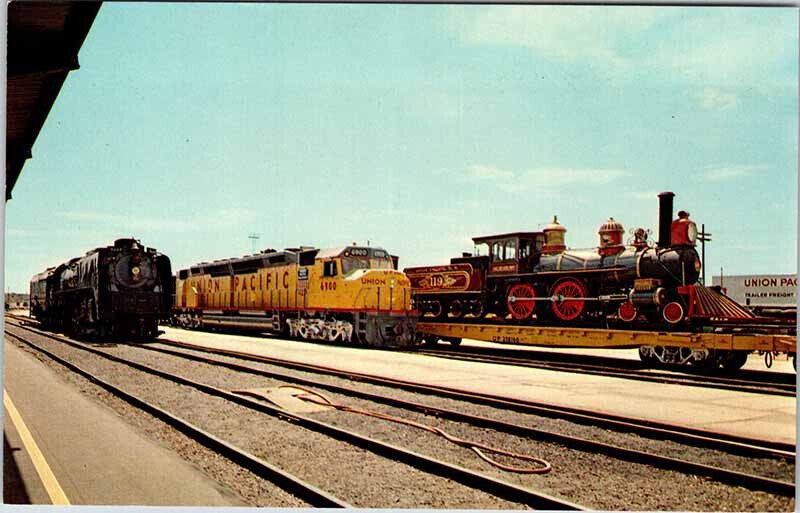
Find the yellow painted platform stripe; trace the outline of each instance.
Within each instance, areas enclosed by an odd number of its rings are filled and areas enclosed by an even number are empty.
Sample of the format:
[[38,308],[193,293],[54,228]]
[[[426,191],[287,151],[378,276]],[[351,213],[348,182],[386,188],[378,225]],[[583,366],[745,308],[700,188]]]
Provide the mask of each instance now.
[[3,403],[13,424],[18,432],[48,495],[53,505],[70,505],[69,501],[41,452],[6,390],[3,389],[4,394],[3,399]]

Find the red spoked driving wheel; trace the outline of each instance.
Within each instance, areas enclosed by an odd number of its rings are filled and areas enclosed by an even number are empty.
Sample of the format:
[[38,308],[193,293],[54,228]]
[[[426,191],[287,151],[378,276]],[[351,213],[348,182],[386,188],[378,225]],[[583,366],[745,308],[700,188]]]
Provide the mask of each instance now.
[[626,322],[630,322],[636,319],[638,312],[636,306],[632,302],[628,301],[621,304],[618,308],[618,317],[622,320]]
[[588,295],[586,288],[582,282],[576,279],[570,278],[565,278],[556,282],[551,290],[551,297],[555,298],[551,302],[552,309],[555,315],[560,319],[564,321],[571,321],[576,319],[583,313],[585,306],[584,298]]
[[662,313],[664,320],[671,324],[676,324],[682,321],[684,317],[684,308],[679,302],[673,301],[664,306]]
[[536,295],[533,287],[529,284],[516,284],[509,289],[507,296],[507,304],[508,310],[514,319],[519,320],[527,319],[533,314],[535,307],[535,302],[534,300]]

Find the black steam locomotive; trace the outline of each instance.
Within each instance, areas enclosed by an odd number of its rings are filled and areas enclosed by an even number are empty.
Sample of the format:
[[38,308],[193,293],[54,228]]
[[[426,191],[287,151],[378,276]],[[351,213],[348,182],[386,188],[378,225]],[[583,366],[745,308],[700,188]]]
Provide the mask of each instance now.
[[560,325],[613,325],[669,328],[703,319],[738,318],[748,317],[746,313],[725,297],[698,284],[701,262],[695,247],[697,228],[687,212],[679,211],[677,220],[672,220],[673,192],[659,193],[659,241],[654,247],[647,240],[647,230],[636,229],[630,245],[623,244],[623,227],[612,218],[599,228],[600,246],[585,250],[568,250],[563,242],[566,229],[555,220],[541,232],[519,232],[472,238],[476,246],[487,245],[487,254],[478,257],[468,254],[452,259],[449,265],[409,268],[405,269],[414,290],[417,309],[425,316],[439,320],[455,320],[467,317],[480,318],[489,315],[520,323],[532,322]]
[[81,335],[155,337],[159,319],[170,316],[173,284],[169,257],[142,245],[139,240],[122,238],[115,241],[113,246],[101,247],[89,251],[82,257],[76,257],[56,267],[50,268],[34,276],[30,283],[30,314],[44,325]]

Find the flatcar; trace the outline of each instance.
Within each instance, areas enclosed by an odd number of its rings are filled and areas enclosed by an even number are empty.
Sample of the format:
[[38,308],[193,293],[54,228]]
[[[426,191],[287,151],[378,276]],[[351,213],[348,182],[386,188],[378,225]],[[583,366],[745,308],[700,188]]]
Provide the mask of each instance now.
[[30,315],[47,327],[59,328],[79,335],[154,337],[158,335],[157,327],[160,318],[169,318],[172,293],[171,265],[169,258],[153,248],[143,246],[139,240],[132,238],[119,238],[111,246],[94,248],[82,256],[48,269],[32,277],[30,284]]
[[381,248],[354,245],[330,249],[307,247],[288,248],[282,251],[270,249],[254,255],[198,264],[179,271],[176,278],[176,292],[173,311],[174,324],[188,328],[206,328],[223,327],[271,332],[302,339],[328,341],[378,347],[410,346],[415,343],[416,313],[412,310],[410,282],[404,274],[396,270],[397,259]]

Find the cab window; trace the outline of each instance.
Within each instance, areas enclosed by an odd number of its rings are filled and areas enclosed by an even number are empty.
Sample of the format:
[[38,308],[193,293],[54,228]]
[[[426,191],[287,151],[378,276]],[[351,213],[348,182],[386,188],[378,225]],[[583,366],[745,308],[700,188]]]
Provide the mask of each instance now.
[[545,241],[545,237],[542,233],[541,235],[537,235],[535,241],[535,250],[537,253],[541,251],[544,245]]
[[328,277],[337,276],[337,265],[336,261],[325,261],[323,265],[323,276]]
[[350,256],[342,258],[342,274],[347,275],[353,271],[360,269],[393,269],[393,264],[391,258],[388,256],[380,258],[375,258]]
[[519,251],[518,256],[520,260],[526,259],[530,254],[530,250],[531,240],[520,240]]
[[516,259],[516,240],[512,239],[505,242],[505,260],[512,260]]
[[503,244],[500,242],[496,242],[492,244],[491,251],[492,260],[503,260]]

